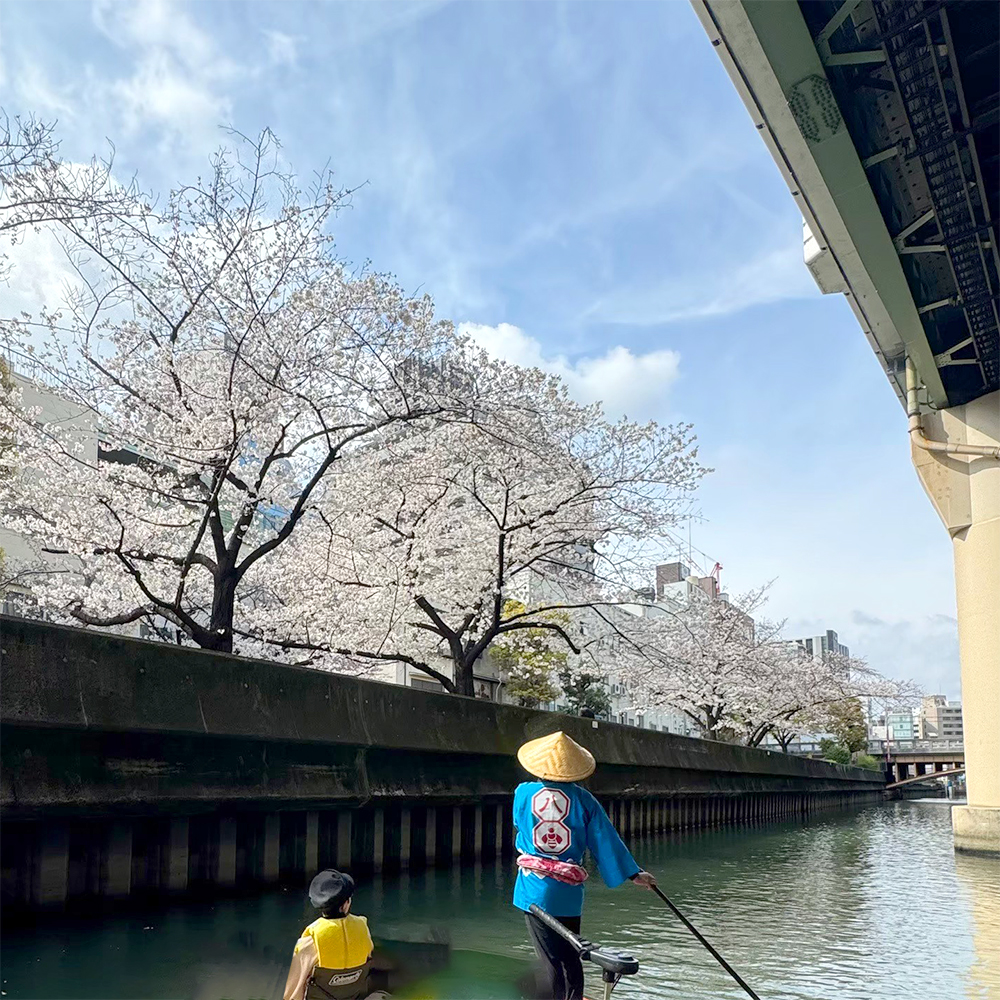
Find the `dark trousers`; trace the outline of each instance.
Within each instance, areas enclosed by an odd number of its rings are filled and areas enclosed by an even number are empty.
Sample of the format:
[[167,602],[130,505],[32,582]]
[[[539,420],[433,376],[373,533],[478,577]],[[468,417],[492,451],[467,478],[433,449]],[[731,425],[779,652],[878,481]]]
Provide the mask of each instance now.
[[[539,995],[547,1000],[583,1000],[584,976],[582,962],[575,950],[566,940],[547,927],[530,913],[525,913],[528,934],[537,953],[544,966],[545,980],[544,993]],[[556,917],[566,928],[576,934],[580,933],[581,917]]]

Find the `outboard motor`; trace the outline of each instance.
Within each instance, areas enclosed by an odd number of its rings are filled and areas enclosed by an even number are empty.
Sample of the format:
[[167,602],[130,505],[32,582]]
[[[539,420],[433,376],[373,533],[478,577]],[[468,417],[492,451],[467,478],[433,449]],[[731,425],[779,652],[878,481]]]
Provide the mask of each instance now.
[[531,904],[530,913],[573,946],[582,960],[591,962],[602,970],[602,980],[604,984],[604,1000],[610,1000],[612,991],[622,977],[634,975],[639,972],[639,962],[629,954],[613,949],[600,947],[574,933],[536,904]]

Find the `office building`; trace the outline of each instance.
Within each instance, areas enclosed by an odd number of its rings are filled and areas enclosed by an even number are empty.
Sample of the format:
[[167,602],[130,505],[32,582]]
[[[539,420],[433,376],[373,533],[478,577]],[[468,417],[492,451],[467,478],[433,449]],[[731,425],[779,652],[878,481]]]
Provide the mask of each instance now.
[[821,659],[825,656],[833,654],[845,657],[849,656],[850,652],[848,647],[840,643],[837,633],[832,630],[827,630],[824,634],[808,637],[798,638],[793,641],[810,656],[816,659]]
[[919,718],[920,739],[938,739],[963,740],[963,727],[961,703],[948,701],[944,695],[938,694],[924,697],[921,704]]

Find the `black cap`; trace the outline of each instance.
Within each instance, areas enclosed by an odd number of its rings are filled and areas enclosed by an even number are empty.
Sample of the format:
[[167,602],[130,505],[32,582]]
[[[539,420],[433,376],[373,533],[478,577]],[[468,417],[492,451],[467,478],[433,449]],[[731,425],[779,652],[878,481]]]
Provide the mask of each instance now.
[[350,875],[333,869],[328,869],[319,873],[312,881],[309,888],[309,895],[310,901],[315,908],[325,911],[330,910],[336,910],[353,895],[355,887],[354,881]]

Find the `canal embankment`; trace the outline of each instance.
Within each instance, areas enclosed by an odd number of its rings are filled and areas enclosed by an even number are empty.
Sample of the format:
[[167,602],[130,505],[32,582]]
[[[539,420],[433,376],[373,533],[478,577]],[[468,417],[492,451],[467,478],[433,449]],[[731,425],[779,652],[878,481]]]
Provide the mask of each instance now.
[[511,855],[510,793],[523,776],[513,753],[526,740],[561,728],[592,750],[600,765],[589,785],[627,838],[676,830],[753,826],[881,800],[882,774],[766,751],[427,692],[312,670],[11,618],[0,618],[0,817],[5,905],[56,906],[80,898],[173,893],[302,879],[324,864],[374,872],[454,866]]

